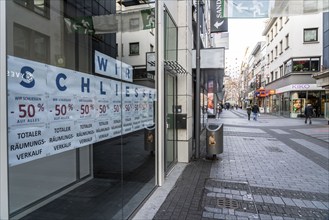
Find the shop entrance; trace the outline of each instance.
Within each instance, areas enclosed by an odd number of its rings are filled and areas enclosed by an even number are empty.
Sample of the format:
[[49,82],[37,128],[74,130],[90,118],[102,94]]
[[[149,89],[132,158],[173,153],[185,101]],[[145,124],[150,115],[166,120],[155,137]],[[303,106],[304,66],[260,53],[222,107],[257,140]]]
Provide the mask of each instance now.
[[177,160],[177,134],[176,117],[177,95],[177,80],[176,76],[168,71],[165,71],[165,112],[166,118],[165,141],[165,170],[167,173],[174,164]]

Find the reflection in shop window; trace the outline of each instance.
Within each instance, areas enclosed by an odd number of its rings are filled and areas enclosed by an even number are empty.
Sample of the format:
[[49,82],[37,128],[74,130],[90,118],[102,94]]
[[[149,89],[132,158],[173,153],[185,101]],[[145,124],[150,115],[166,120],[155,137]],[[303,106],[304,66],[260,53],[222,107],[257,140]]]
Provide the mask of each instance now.
[[139,18],[132,18],[129,20],[130,30],[138,29],[139,27]]
[[138,42],[136,43],[130,43],[129,46],[129,55],[139,55],[139,44]]
[[317,13],[318,11],[318,0],[304,0],[303,3],[303,12],[306,13]]
[[38,61],[44,63],[48,63],[49,65],[49,48],[50,46],[49,41],[49,37],[45,35],[33,30],[23,26],[16,24],[14,24],[14,55],[18,57],[25,58],[31,60]]
[[14,0],[17,4],[21,5],[36,13],[40,15],[48,18],[50,17],[49,12],[49,10],[50,0]]

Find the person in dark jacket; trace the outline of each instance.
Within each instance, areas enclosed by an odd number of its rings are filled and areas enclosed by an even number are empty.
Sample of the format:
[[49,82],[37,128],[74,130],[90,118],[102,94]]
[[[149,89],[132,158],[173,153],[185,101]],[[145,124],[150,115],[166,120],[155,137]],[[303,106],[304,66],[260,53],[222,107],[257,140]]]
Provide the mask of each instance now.
[[307,106],[306,106],[304,111],[305,117],[305,123],[306,125],[309,118],[309,124],[312,124],[312,121],[311,121],[314,111],[313,113],[313,108],[311,104],[307,104]]
[[257,117],[259,112],[259,108],[257,104],[254,104],[252,108],[253,116],[253,120],[257,121]]
[[250,120],[251,111],[251,107],[249,104],[246,109],[247,110],[248,120]]

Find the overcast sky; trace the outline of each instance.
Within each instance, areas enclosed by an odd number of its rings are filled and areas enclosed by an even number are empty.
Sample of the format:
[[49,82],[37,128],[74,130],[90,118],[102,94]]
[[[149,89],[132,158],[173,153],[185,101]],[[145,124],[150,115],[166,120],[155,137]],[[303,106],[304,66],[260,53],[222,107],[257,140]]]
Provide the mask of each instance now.
[[239,70],[243,57],[247,47],[249,47],[249,50],[252,50],[258,41],[266,40],[263,35],[262,37],[262,33],[265,27],[265,23],[266,19],[229,19],[228,23],[229,39],[229,50],[226,50],[225,56],[228,63],[227,63],[226,67],[231,71],[226,74],[235,75],[236,70]]

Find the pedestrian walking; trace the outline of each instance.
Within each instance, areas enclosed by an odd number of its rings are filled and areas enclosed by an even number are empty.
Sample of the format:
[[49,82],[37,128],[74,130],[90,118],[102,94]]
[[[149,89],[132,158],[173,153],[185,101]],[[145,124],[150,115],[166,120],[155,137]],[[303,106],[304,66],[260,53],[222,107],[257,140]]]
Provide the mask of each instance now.
[[248,120],[250,121],[251,110],[251,106],[249,104],[246,109],[247,110]]
[[309,124],[312,124],[312,119],[311,121],[314,111],[313,113],[313,108],[311,104],[309,102],[305,108],[304,112],[305,116],[305,123],[306,125],[309,118]]
[[253,116],[253,120],[257,121],[257,119],[259,112],[259,108],[257,104],[254,104],[252,108]]
[[219,119],[221,111],[222,111],[222,108],[220,104],[218,102],[216,109],[216,115],[217,121]]

